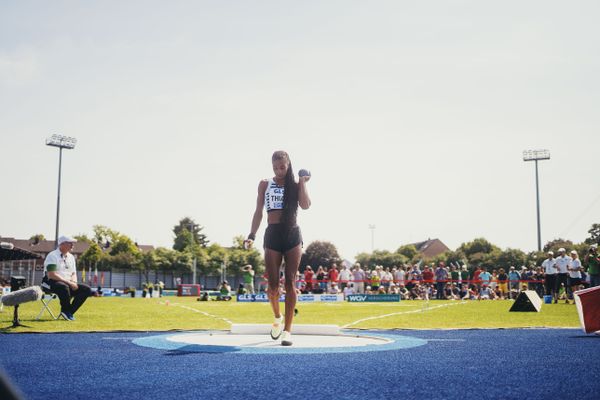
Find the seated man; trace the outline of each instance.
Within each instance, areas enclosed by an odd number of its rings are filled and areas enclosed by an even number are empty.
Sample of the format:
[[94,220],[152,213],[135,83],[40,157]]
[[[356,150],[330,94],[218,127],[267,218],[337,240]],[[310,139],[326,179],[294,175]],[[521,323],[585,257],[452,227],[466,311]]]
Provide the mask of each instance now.
[[61,305],[61,314],[65,320],[73,321],[75,313],[92,293],[91,288],[84,284],[77,284],[76,262],[74,257],[70,252],[76,240],[62,235],[58,240],[58,248],[47,255],[44,263],[45,275],[43,280],[43,284],[59,297]]
[[[224,301],[229,301],[232,299],[231,294],[231,288],[226,280],[222,282],[222,283],[218,289],[220,294],[218,295],[217,300]],[[237,291],[242,290],[246,291],[245,290],[242,284],[240,284],[240,289]]]
[[345,298],[349,295],[355,294],[354,285],[355,284],[351,283],[343,289],[344,298]]
[[400,295],[402,300],[408,300],[410,297],[410,293],[408,289],[402,284],[400,284],[398,288],[398,292]]
[[487,284],[483,284],[482,287],[482,288],[479,294],[479,299],[482,300],[490,299],[490,290]]

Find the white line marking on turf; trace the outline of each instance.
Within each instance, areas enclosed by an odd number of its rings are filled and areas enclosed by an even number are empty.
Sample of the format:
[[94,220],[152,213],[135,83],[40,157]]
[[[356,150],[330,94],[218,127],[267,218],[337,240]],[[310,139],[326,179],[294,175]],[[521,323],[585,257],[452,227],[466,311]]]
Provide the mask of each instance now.
[[459,303],[451,303],[439,305],[431,307],[427,307],[426,309],[420,309],[408,311],[404,311],[393,313],[372,317],[363,318],[343,326],[340,328],[344,329],[363,322],[393,316],[405,314],[418,313],[425,311],[429,311],[435,309],[445,307],[462,304],[467,304],[464,301]]
[[220,317],[203,311],[199,310],[177,303],[171,303],[172,306],[177,306],[179,307],[190,311],[199,313],[212,318],[219,319],[231,325],[233,322],[223,317]]

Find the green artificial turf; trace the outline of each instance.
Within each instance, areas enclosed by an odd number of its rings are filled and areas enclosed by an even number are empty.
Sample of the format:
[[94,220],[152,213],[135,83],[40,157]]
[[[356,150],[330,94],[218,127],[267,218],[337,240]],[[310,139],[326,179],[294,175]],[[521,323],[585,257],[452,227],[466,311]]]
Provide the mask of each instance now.
[[[182,297],[164,297],[160,299],[149,299],[118,297],[90,298],[76,314],[76,321],[52,320],[47,312],[39,320],[34,320],[41,308],[41,302],[23,303],[19,309],[20,323],[28,327],[11,328],[13,316],[13,307],[5,307],[0,314],[0,332],[74,332],[97,331],[147,331],[229,329],[232,323],[272,323],[272,314],[268,303],[245,303],[213,301],[199,303],[196,298]],[[299,324],[334,324],[344,327],[364,329],[450,329],[475,328],[565,327],[576,328],[580,326],[575,306],[571,304],[543,304],[541,312],[508,312],[514,302],[504,301],[403,301],[395,303],[298,303],[299,314],[293,322]],[[59,310],[59,304],[55,300],[51,307],[56,314]]]

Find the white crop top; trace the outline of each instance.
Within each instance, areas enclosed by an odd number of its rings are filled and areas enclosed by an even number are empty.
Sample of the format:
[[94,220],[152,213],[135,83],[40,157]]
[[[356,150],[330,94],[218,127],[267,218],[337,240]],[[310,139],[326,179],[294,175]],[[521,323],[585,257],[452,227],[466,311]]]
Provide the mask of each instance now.
[[283,208],[284,186],[278,186],[272,178],[268,181],[267,187],[265,191],[265,207],[267,212],[275,210],[282,210]]

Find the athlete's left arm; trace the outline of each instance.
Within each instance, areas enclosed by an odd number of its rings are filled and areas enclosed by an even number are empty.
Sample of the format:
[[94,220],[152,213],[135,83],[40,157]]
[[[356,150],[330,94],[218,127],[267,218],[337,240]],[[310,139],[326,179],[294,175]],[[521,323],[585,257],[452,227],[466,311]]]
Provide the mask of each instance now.
[[306,183],[310,178],[310,176],[304,176],[299,178],[298,187],[298,196],[299,206],[303,209],[305,210],[309,208],[311,204],[311,201],[306,187]]

